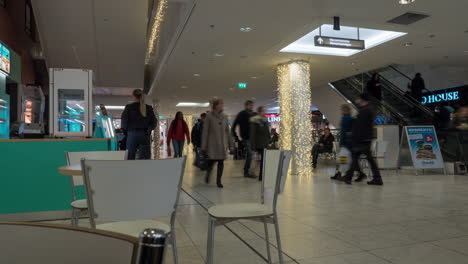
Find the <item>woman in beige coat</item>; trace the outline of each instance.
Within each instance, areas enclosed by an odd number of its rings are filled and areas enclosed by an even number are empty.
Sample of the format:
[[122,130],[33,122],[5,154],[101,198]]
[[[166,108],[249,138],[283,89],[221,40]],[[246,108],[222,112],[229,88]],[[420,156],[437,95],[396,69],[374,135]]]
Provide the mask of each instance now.
[[233,148],[233,142],[228,124],[228,117],[223,113],[224,107],[224,103],[222,99],[213,99],[212,104],[212,111],[208,113],[204,122],[202,137],[202,150],[206,151],[208,158],[208,167],[205,181],[209,184],[210,176],[214,165],[217,161],[217,186],[220,188],[224,188],[221,182],[224,166],[224,161],[227,157],[227,152],[228,148],[232,150]]

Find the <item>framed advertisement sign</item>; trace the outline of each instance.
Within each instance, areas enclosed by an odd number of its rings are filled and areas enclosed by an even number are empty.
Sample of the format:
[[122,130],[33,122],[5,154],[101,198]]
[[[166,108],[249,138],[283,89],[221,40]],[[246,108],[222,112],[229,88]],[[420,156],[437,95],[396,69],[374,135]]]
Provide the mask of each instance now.
[[408,146],[411,156],[414,168],[417,169],[445,169],[443,160],[435,129],[434,126],[405,126],[404,129],[404,137],[406,137]]
[[1,43],[0,44],[0,70],[7,74],[11,73],[10,72],[10,62],[11,64],[10,55],[10,51],[8,47]]

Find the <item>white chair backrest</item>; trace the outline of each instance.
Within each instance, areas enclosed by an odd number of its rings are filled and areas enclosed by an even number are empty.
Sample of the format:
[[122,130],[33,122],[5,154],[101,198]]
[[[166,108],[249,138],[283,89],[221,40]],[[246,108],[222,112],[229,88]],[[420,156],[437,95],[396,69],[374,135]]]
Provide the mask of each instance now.
[[83,160],[84,176],[90,215],[93,219],[100,221],[125,221],[150,219],[162,216],[167,216],[174,212],[178,199],[185,166],[186,157],[173,159],[156,160],[99,161],[97,160]]
[[[87,151],[85,152],[66,152],[67,166],[80,164],[82,158],[92,160],[126,160],[126,151]],[[73,185],[83,185],[83,176],[72,176]]]
[[283,150],[282,153],[284,158],[283,159],[281,170],[282,170],[281,177],[279,192],[280,193],[282,193],[284,190],[285,183],[287,179],[292,153],[293,152],[289,151]]
[[279,178],[282,172],[280,171],[281,161],[283,153],[281,150],[265,150],[264,155],[263,172],[264,172],[262,184],[262,202],[266,205],[270,206],[273,209],[275,205],[275,198],[277,194],[277,186]]
[[14,223],[0,222],[0,263],[36,263],[59,264],[105,263],[126,264],[134,263],[137,254],[138,244],[137,238],[114,233],[89,229],[66,226],[46,224],[20,223]]

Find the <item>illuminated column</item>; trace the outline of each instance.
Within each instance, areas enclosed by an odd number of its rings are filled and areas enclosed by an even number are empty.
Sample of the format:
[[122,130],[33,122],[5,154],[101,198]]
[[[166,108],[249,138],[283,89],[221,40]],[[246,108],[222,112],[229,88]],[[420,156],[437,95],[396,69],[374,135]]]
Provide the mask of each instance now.
[[[193,127],[193,115],[191,114],[184,114],[184,119],[188,127],[190,132],[192,132],[191,131]],[[184,149],[184,154],[188,156],[189,156],[194,152],[192,151],[191,150],[191,146],[187,143],[189,142],[184,142],[186,143]]]
[[284,64],[280,64],[277,68],[278,88],[278,93],[281,119],[280,124],[280,148],[286,150],[292,150],[291,174],[310,175],[312,171],[311,151],[312,147],[312,138],[311,109],[310,68],[309,63],[304,61],[293,61]]
[[155,129],[153,130],[152,135],[152,154],[153,159],[160,159],[160,136],[161,134],[160,129],[159,110],[159,104],[157,101],[153,101],[152,105],[154,112],[155,115],[158,121]]

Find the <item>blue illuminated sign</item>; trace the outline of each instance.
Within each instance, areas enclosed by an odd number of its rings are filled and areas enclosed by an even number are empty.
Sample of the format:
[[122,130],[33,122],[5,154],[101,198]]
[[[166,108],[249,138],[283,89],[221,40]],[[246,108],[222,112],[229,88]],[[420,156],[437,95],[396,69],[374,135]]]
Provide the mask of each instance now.
[[435,94],[427,94],[422,96],[422,100],[421,103],[424,104],[429,104],[441,102],[452,101],[458,100],[460,99],[459,95],[459,91],[452,91],[450,92],[446,92]]

